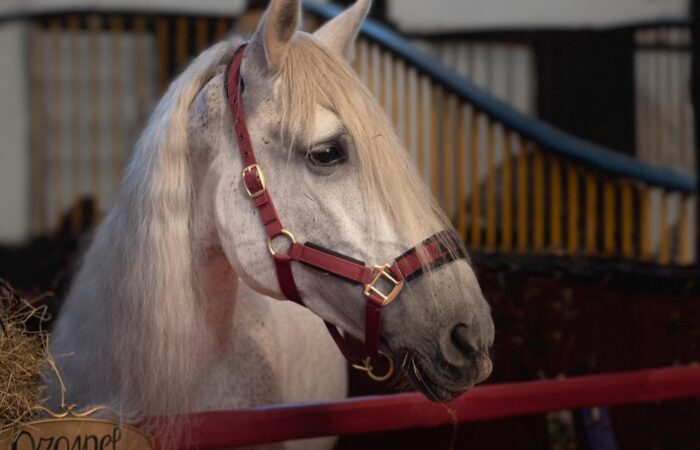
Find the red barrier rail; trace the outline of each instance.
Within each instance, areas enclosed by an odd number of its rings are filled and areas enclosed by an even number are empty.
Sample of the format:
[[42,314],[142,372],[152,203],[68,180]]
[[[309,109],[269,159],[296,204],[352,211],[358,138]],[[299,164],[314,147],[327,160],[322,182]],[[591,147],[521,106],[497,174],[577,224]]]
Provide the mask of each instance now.
[[585,376],[568,379],[497,384],[478,387],[457,399],[445,405],[431,403],[418,393],[411,393],[372,397],[359,397],[336,402],[300,405],[278,405],[245,410],[200,413],[192,414],[193,428],[186,445],[181,448],[204,450],[258,444],[313,437],[432,427],[458,422],[478,421],[585,407],[641,403],[700,396],[700,366],[646,370],[634,372]]

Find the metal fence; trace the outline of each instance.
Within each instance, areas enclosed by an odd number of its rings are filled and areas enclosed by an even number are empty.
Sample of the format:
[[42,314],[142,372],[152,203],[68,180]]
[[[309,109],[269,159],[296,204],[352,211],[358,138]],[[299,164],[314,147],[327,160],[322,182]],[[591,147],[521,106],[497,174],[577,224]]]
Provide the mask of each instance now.
[[[502,104],[393,33],[370,22],[364,26],[356,49],[355,68],[388,112],[424,178],[472,251],[613,257],[664,264],[689,264],[694,262],[695,222],[695,186],[691,177],[649,165],[577,139]],[[59,14],[32,19],[29,53],[32,104],[32,213],[34,233],[45,233],[55,225],[58,216],[81,197],[92,196],[100,211],[108,207],[117,188],[127,155],[157,98],[172,77],[196,53],[232,30],[233,18],[120,14],[101,13]],[[332,5],[309,5],[311,23],[316,23],[338,12]]]
[[[46,233],[54,227],[62,214],[84,197],[91,197],[98,211],[109,207],[120,182],[121,174],[130,151],[158,98],[176,72],[189,62],[191,57],[231,31],[232,20],[208,17],[183,17],[88,13],[84,14],[58,14],[33,19],[29,32],[28,54],[31,102],[32,227],[35,234]],[[76,209],[75,222],[80,222],[80,210]]]

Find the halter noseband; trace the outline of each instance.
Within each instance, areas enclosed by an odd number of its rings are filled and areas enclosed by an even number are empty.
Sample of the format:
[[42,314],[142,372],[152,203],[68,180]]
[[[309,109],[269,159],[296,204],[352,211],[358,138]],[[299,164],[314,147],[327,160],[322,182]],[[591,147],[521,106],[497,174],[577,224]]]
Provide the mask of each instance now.
[[[371,378],[377,381],[387,380],[393,374],[393,360],[379,350],[380,326],[382,308],[396,299],[406,282],[420,275],[424,270],[442,265],[466,256],[462,251],[453,252],[449,249],[460,249],[459,239],[453,231],[439,232],[397,258],[393,263],[368,267],[362,262],[312,243],[298,243],[292,233],[283,227],[266,186],[262,170],[257,163],[246,125],[242,96],[243,86],[240,70],[244,55],[244,44],[236,52],[227,70],[226,89],[234,127],[243,165],[243,182],[246,190],[258,210],[268,237],[268,248],[274,260],[280,289],[286,298],[304,305],[293,276],[291,262],[298,261],[317,269],[363,286],[363,293],[367,301],[365,317],[365,357],[355,354],[351,349],[337,327],[326,321],[326,326],[343,355],[355,368],[366,371]],[[390,362],[388,372],[381,376],[374,373],[371,362],[381,354]],[[280,237],[286,238],[290,244],[288,254],[274,252],[272,240]],[[381,290],[378,285],[382,280],[392,288],[387,292]],[[419,247],[424,253],[423,262],[418,255]]]

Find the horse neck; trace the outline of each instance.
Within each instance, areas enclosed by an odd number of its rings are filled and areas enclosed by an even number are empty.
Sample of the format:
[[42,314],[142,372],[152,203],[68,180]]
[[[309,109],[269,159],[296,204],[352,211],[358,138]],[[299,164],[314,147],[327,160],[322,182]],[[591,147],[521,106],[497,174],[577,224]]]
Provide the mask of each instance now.
[[197,270],[198,286],[196,290],[199,294],[198,303],[202,309],[207,329],[213,339],[212,345],[219,349],[226,346],[230,340],[233,323],[233,315],[236,304],[236,296],[239,279],[232,267],[220,248],[205,250],[202,261]]

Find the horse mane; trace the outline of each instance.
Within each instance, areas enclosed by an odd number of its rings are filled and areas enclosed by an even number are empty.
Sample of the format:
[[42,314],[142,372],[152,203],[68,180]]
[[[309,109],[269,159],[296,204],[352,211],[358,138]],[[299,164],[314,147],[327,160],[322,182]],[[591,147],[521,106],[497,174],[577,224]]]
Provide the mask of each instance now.
[[196,384],[207,349],[213,346],[204,321],[202,309],[193,299],[197,299],[194,269],[198,257],[192,243],[193,193],[188,136],[189,107],[200,90],[232,56],[241,41],[228,41],[217,44],[197,57],[171,85],[158,104],[147,126],[138,141],[125,171],[122,184],[114,205],[99,227],[73,284],[61,317],[70,317],[77,322],[58,328],[53,343],[58,349],[70,351],[74,340],[87,339],[91,342],[77,355],[56,355],[69,381],[71,372],[80,373],[79,365],[92,364],[93,371],[89,380],[81,380],[66,392],[70,401],[84,397],[108,406],[119,406],[118,412],[131,422],[154,416],[173,416],[190,410]]

